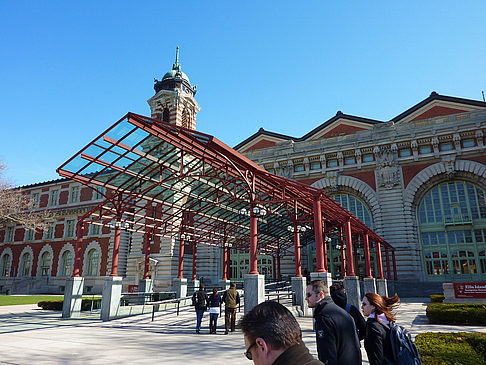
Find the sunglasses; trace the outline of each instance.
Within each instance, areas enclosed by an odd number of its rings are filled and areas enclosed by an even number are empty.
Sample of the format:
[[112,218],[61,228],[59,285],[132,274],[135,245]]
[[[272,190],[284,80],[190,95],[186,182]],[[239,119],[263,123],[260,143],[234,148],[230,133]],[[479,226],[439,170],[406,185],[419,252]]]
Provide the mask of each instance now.
[[306,297],[308,298],[315,294],[318,294],[314,292],[308,293],[306,292]]
[[253,344],[249,346],[247,350],[246,350],[244,354],[248,360],[252,360],[252,355],[250,351],[251,348],[255,345],[256,345],[256,342],[253,343]]

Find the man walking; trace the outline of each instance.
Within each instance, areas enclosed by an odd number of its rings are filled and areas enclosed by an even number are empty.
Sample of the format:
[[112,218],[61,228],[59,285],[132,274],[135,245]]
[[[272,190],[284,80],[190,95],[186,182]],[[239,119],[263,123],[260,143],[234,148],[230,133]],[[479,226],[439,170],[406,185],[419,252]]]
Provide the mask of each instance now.
[[208,296],[206,292],[205,293],[205,288],[204,284],[201,284],[199,290],[193,294],[192,301],[192,303],[195,307],[196,314],[197,316],[196,329],[196,333],[199,334],[200,332],[201,324],[204,313],[206,311],[208,303]]
[[314,280],[306,287],[306,299],[310,308],[315,308],[314,315],[316,330],[316,337],[318,354],[319,360],[328,365],[361,365],[361,355],[360,346],[353,318],[344,310],[335,304],[329,295],[329,289],[325,283],[321,280]]
[[236,285],[234,283],[230,283],[230,287],[223,295],[223,301],[225,304],[225,334],[229,334],[228,333],[230,326],[233,333],[235,330],[236,314],[236,310],[237,306],[240,302],[240,298],[239,294],[236,289]]
[[273,301],[266,301],[256,306],[240,320],[239,326],[244,335],[245,347],[246,349],[245,356],[256,365],[324,365],[313,357],[302,341],[302,333],[299,325],[297,321],[290,311],[282,305]]

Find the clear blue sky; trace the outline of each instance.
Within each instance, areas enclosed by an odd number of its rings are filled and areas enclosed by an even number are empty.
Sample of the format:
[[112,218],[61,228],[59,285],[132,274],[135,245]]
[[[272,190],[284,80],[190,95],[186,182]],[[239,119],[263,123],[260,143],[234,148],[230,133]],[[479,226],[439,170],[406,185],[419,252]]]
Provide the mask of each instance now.
[[299,137],[335,115],[336,111],[381,120],[389,120],[436,91],[441,94],[481,100],[481,91],[486,89],[486,54],[485,37],[486,1],[255,1],[0,1],[0,108],[0,160],[7,164],[6,178],[19,186],[58,178],[55,169],[110,125],[129,111],[149,116],[147,100],[154,94],[153,77],[161,78],[171,67],[177,44],[181,47],[180,59],[183,70],[198,87],[196,98],[201,107],[197,120],[197,130],[216,136],[230,146],[234,146],[263,127],[267,130]]

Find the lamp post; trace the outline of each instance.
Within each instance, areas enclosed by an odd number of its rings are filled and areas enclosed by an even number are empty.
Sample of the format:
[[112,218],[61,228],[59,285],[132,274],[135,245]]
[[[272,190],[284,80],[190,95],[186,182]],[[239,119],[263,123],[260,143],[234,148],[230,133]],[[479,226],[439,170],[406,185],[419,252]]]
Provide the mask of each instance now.
[[298,223],[294,223],[294,226],[288,226],[287,229],[290,232],[294,234],[294,238],[295,260],[295,267],[296,277],[302,277],[301,268],[300,242],[300,238],[299,234],[304,233],[307,229],[307,227],[299,225],[296,224]]
[[249,274],[258,274],[257,261],[257,235],[258,231],[257,222],[257,216],[265,216],[268,212],[262,207],[257,206],[255,203],[251,203],[251,208],[248,210],[245,208],[240,209],[239,214],[250,217],[250,269]]

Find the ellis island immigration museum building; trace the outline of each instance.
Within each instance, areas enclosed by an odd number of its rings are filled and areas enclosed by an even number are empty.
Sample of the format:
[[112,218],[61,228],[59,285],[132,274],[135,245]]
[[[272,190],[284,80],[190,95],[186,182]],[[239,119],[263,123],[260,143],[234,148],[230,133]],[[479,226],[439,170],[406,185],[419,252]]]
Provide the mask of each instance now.
[[[441,283],[481,281],[486,279],[486,157],[485,150],[486,102],[442,95],[434,93],[388,121],[373,120],[340,112],[299,138],[261,129],[231,149],[218,145],[224,155],[233,156],[268,175],[271,181],[293,181],[332,198],[356,218],[355,227],[361,227],[358,219],[375,234],[372,244],[363,233],[351,236],[343,227],[332,224],[332,210],[323,208],[325,265],[320,268],[319,253],[314,234],[299,236],[295,226],[289,226],[282,220],[280,228],[289,232],[289,239],[276,229],[267,234],[277,241],[284,239],[282,246],[259,246],[255,252],[259,273],[272,281],[290,278],[300,271],[304,274],[326,269],[334,280],[350,275],[388,279],[403,296],[412,288],[418,293],[441,292]],[[218,187],[214,196],[186,185],[167,197],[164,192],[142,209],[134,203],[110,199],[123,184],[122,177],[131,173],[146,184],[152,177],[128,166],[142,156],[149,162],[151,157],[145,152],[153,147],[149,138],[137,149],[127,147],[128,142],[120,143],[123,123],[119,122],[116,139],[108,130],[102,142],[94,142],[77,157],[106,166],[105,176],[116,176],[110,181],[95,177],[100,171],[78,166],[75,157],[59,169],[62,179],[36,183],[21,188],[33,198],[38,210],[49,209],[53,215],[42,231],[30,231],[10,221],[0,227],[0,292],[21,293],[64,293],[67,278],[73,276],[73,270],[84,278],[84,293],[101,293],[105,277],[114,273],[123,278],[123,292],[150,278],[155,291],[170,291],[176,277],[202,281],[208,286],[218,286],[222,279],[243,282],[245,274],[252,272],[251,246],[246,243],[225,243],[196,245],[194,231],[166,227],[170,225],[195,228],[193,215],[186,213],[170,223],[157,215],[158,206],[170,200],[172,212],[198,195],[199,207],[210,198],[214,205],[225,204],[218,191],[229,190]],[[212,138],[196,131],[196,116],[200,108],[195,98],[196,91],[181,68],[177,57],[173,67],[160,80],[155,80],[155,95],[148,100],[152,118],[131,115],[140,136],[154,120],[179,127],[174,136],[183,131],[201,143]],[[127,162],[116,165],[117,156],[110,160],[97,158],[96,151],[105,148],[103,143],[115,145],[119,155]],[[153,230],[163,227],[171,234],[145,234],[133,227],[143,220]],[[213,240],[214,234],[228,237],[222,222],[219,233],[208,225],[206,240]],[[245,226],[244,213],[236,206],[231,210],[241,215],[233,226]],[[303,217],[299,229],[313,231],[312,217],[307,222]],[[194,159],[180,154],[181,165],[190,166]],[[167,141],[167,135],[154,128],[149,132]],[[167,155],[162,145],[157,151],[158,162]],[[108,222],[108,212],[116,210],[114,222]],[[78,219],[89,216],[90,224],[81,223],[81,231]],[[171,145],[187,143],[172,137]],[[279,208],[266,208],[274,217]],[[298,256],[291,237],[297,237]],[[262,217],[257,225],[271,224]],[[206,178],[202,175],[193,181],[201,182]],[[208,209],[205,213],[208,220],[212,213]],[[87,141],[72,141],[83,146]],[[219,221],[234,219],[228,215]],[[139,191],[147,188],[140,182]],[[117,211],[123,203],[127,209]],[[76,245],[81,234],[82,245]],[[99,203],[110,200],[112,205]]]

